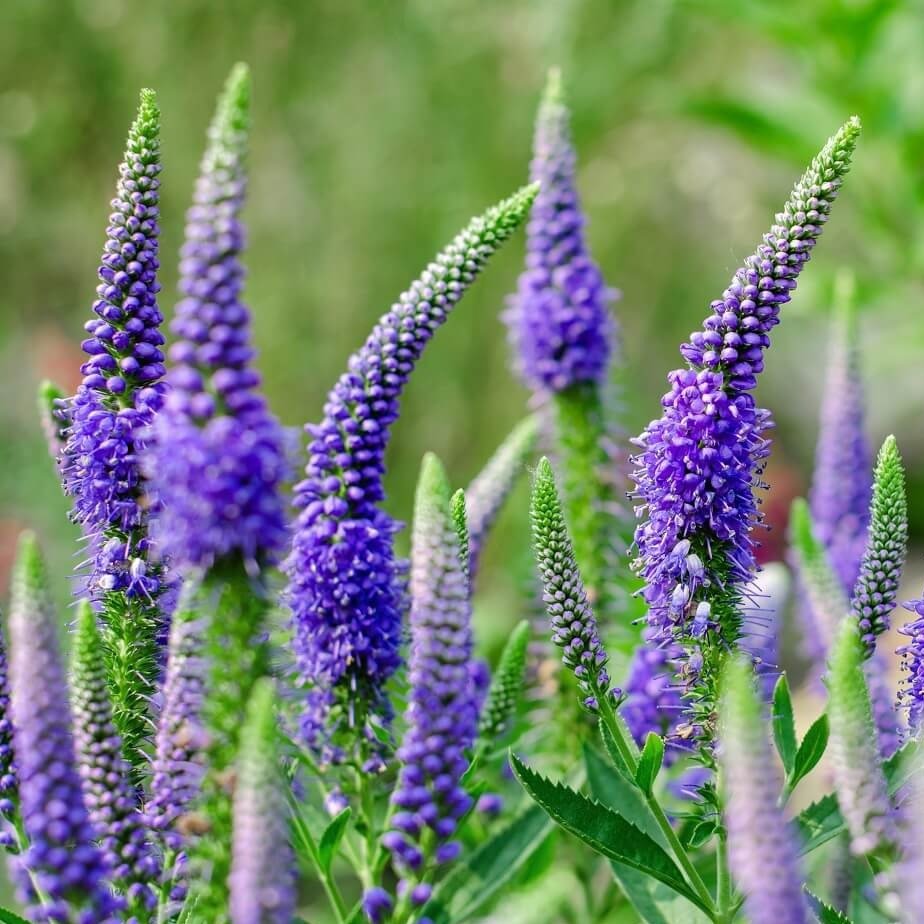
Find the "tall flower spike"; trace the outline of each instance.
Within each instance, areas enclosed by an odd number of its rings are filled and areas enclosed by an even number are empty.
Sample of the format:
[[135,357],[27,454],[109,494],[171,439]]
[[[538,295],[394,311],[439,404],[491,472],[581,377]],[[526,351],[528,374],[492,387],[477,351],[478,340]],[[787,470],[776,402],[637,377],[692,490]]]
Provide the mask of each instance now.
[[271,680],[263,679],[254,688],[242,729],[234,798],[233,831],[233,857],[230,878],[230,916],[232,924],[291,924],[295,910],[296,901],[292,854],[288,826],[289,811],[284,792],[282,771],[278,763],[278,736],[275,711],[275,692]]
[[240,299],[245,271],[239,259],[245,243],[241,218],[246,186],[245,160],[250,123],[250,79],[246,65],[235,66],[219,99],[194,195],[194,203],[187,215],[186,238],[181,253],[179,289],[182,295],[171,327],[178,339],[169,352],[174,366],[167,375],[170,390],[158,418],[148,462],[153,491],[161,504],[154,531],[160,546],[177,567],[207,568],[217,559],[238,551],[252,568],[277,556],[287,536],[280,485],[287,472],[283,432],[259,391],[260,377],[253,367],[249,312]]
[[908,527],[904,472],[902,462],[894,436],[888,436],[881,447],[875,468],[868,537],[851,603],[860,628],[861,637],[869,656],[874,652],[877,636],[888,630],[907,553]]
[[146,920],[158,900],[152,888],[159,874],[158,864],[147,840],[147,830],[136,804],[136,793],[129,777],[129,768],[122,755],[121,742],[112,722],[112,709],[106,681],[103,645],[94,612],[85,600],[79,608],[73,645],[71,684],[75,754],[83,788],[84,800],[114,883],[126,895],[130,912],[140,920]]
[[425,904],[431,888],[421,875],[430,864],[448,862],[457,856],[461,845],[452,839],[460,819],[471,807],[471,799],[460,781],[468,765],[466,754],[475,741],[478,716],[471,672],[472,651],[471,604],[457,530],[450,509],[450,484],[440,461],[430,453],[423,460],[415,502],[411,568],[410,648],[408,677],[410,688],[407,712],[407,730],[397,753],[402,768],[391,800],[395,810],[391,820],[393,828],[382,838],[405,882],[399,888],[400,900],[413,906]]
[[833,325],[820,418],[819,433],[809,503],[818,538],[826,549],[839,580],[849,593],[857,578],[867,532],[871,494],[869,475],[872,455],[864,430],[864,404],[859,352],[857,320],[853,306],[853,278],[842,275],[838,278],[836,295],[837,311]]
[[153,90],[142,90],[137,118],[130,129],[100,268],[94,319],[85,324],[89,337],[81,345],[90,358],[81,368],[84,379],[66,412],[70,428],[60,459],[65,489],[73,498],[73,517],[82,527],[89,544],[90,573],[84,589],[100,607],[116,724],[131,763],[140,764],[139,746],[150,729],[147,709],[158,671],[157,631],[163,620],[156,598],[166,589],[163,566],[152,558],[148,533],[149,513],[139,459],[153,420],[162,403],[164,369],[157,293],[160,150],[159,133],[160,116]]
[[86,810],[76,763],[67,688],[56,635],[57,620],[48,596],[46,571],[33,535],[22,535],[12,580],[12,601],[10,617],[10,674],[15,748],[17,756],[23,824],[30,846],[22,858],[20,881],[23,900],[29,904],[31,920],[61,924],[84,924],[89,921],[113,924],[119,904],[108,887],[106,863],[95,843],[97,835]]
[[896,844],[895,820],[884,775],[874,726],[870,697],[862,667],[864,652],[854,624],[845,620],[838,634],[832,650],[826,682],[829,691],[828,710],[830,725],[830,742],[829,747],[837,797],[851,840],[851,851],[858,856],[863,856],[878,848]]
[[306,739],[333,758],[352,746],[376,717],[389,717],[382,687],[398,668],[404,594],[403,566],[395,560],[392,537],[399,527],[378,505],[383,498],[384,455],[392,425],[398,417],[400,396],[423,349],[495,251],[523,221],[537,192],[531,185],[477,218],[457,236],[380,320],[329,395],[321,424],[307,428],[312,437],[305,480],[296,487],[296,504],[301,507],[290,555],[284,567],[289,579],[287,598],[293,613],[298,668],[309,691],[303,731]]
[[486,746],[494,747],[516,719],[516,712],[524,691],[526,668],[526,658],[530,637],[530,623],[524,619],[512,631],[504,648],[481,711],[478,733],[479,738]]
[[781,786],[767,734],[762,705],[757,696],[749,663],[736,657],[729,661],[723,675],[720,721],[719,757],[726,798],[724,820],[727,828],[730,868],[745,898],[745,911],[750,924],[808,924],[811,920],[802,891],[803,874],[799,864],[796,840],[777,804]]
[[562,651],[563,664],[574,673],[584,697],[584,706],[592,712],[597,711],[601,697],[612,696],[606,665],[608,658],[598,635],[596,619],[586,593],[564,517],[551,465],[547,457],[539,461],[534,480],[530,510],[534,549],[539,574],[543,587],[543,598],[553,631],[552,640]]
[[470,571],[473,579],[477,572],[485,541],[506,499],[527,462],[536,442],[537,422],[534,417],[529,417],[518,424],[508,435],[465,491],[468,516],[470,551]]
[[719,667],[740,633],[741,593],[755,573],[754,542],[750,533],[760,518],[754,493],[770,449],[764,435],[770,424],[769,412],[758,408],[752,395],[780,309],[788,301],[826,219],[848,167],[860,128],[858,120],[852,119],[831,138],[803,175],[761,245],[739,270],[699,330],[680,349],[689,366],[669,374],[671,389],[662,399],[662,418],[651,422],[637,441],[642,450],[635,458],[639,522],[635,536],[637,551],[635,566],[646,584],[643,593],[656,643],[680,643],[687,657],[679,673],[686,690],[695,691],[690,707],[705,720],[708,738]]
[[570,138],[569,119],[560,74],[554,69],[549,76],[536,121],[531,177],[542,185],[527,228],[527,264],[505,315],[519,371],[542,404],[549,402],[553,425],[554,453],[561,480],[562,498],[577,558],[589,594],[601,617],[614,615],[613,575],[618,566],[616,549],[622,545],[619,499],[625,490],[615,458],[616,443],[609,438],[613,425],[608,380],[616,343],[616,328],[608,308],[616,293],[606,286],[598,266],[591,260],[584,234],[584,220],[575,183],[576,155]]
[[0,632],[0,815],[4,821],[0,823],[0,847],[17,854],[24,846],[21,842],[21,822],[18,783],[13,740],[13,726],[9,692],[7,654],[2,632]]
[[181,819],[191,808],[200,790],[203,773],[202,763],[206,737],[202,724],[202,703],[207,671],[202,649],[203,619],[196,606],[198,589],[193,583],[186,583],[171,622],[166,673],[162,688],[162,699],[155,739],[155,752],[152,765],[151,798],[147,806],[148,825],[160,834],[166,858],[174,861],[182,846]]

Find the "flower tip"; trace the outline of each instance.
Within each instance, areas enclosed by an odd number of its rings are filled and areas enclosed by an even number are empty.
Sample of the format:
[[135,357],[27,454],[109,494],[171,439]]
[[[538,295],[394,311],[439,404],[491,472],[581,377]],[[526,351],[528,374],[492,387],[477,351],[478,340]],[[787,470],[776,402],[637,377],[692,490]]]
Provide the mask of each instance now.
[[426,452],[423,457],[419,479],[418,493],[420,498],[429,498],[436,497],[449,503],[451,491],[448,475],[443,464],[437,455],[432,452]]
[[95,635],[97,630],[96,617],[89,600],[85,599],[81,599],[78,603],[77,608],[77,613],[75,621],[76,632],[78,636],[84,637],[88,635]]
[[156,91],[150,88],[141,88],[139,95],[139,114],[148,115],[158,115],[159,111],[157,101],[157,95]]
[[251,74],[249,66],[244,62],[237,62],[232,68],[226,81],[223,92],[223,97],[232,109],[243,110],[249,108],[251,89]]
[[554,483],[554,471],[548,456],[542,456],[537,465],[535,472],[535,481],[537,485],[541,482],[550,482]]
[[543,103],[547,105],[562,105],[564,102],[564,92],[561,71],[560,67],[551,67],[548,72],[543,98]]
[[40,382],[38,389],[38,394],[43,403],[48,404],[65,396],[63,391],[55,382],[45,379]]

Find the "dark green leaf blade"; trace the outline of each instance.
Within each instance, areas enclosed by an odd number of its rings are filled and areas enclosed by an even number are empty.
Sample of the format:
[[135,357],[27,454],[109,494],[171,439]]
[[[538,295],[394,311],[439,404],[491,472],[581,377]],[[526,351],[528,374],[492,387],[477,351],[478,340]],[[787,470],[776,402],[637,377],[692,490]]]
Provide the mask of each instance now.
[[809,899],[813,910],[817,916],[820,924],[853,924],[852,920],[842,912],[827,904],[806,888],[805,891]]
[[829,734],[829,726],[827,715],[823,714],[811,726],[800,744],[796,754],[793,766],[789,773],[787,784],[790,789],[794,789],[798,782],[806,776],[818,763],[822,757],[827,746]]
[[3,924],[29,924],[26,920],[10,910],[5,908],[0,907],[0,921]]
[[670,856],[651,838],[634,825],[606,807],[559,783],[552,782],[529,768],[512,752],[510,759],[515,774],[526,791],[552,818],[562,828],[582,840],[600,854],[654,878],[660,881],[705,910],[699,898],[686,883]]
[[648,732],[640,757],[635,777],[638,786],[646,795],[650,795],[656,778],[660,771],[664,755],[664,740],[654,732]]
[[779,678],[774,689],[772,723],[774,741],[787,775],[791,774],[794,766],[797,750],[797,742],[793,706],[787,678],[785,672]]
[[325,873],[329,872],[332,862],[349,823],[352,813],[350,806],[346,806],[342,811],[333,818],[323,833],[318,844],[318,857],[321,867]]

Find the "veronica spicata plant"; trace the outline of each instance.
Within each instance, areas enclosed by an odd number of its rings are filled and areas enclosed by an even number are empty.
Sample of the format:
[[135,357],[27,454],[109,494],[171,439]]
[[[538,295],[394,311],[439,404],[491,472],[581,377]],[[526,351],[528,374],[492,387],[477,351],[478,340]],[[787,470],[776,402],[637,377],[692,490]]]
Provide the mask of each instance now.
[[[45,567],[32,534],[23,536],[11,583],[9,677],[0,644],[0,839],[28,919],[49,924],[454,924],[512,913],[507,892],[525,891],[531,920],[708,924],[915,921],[921,841],[911,794],[920,790],[920,720],[924,710],[924,603],[903,632],[910,728],[901,742],[880,665],[908,539],[903,467],[893,438],[886,440],[871,478],[865,445],[855,326],[837,328],[810,509],[797,502],[792,527],[795,563],[823,645],[828,700],[800,740],[779,638],[782,565],[756,573],[752,532],[769,416],[752,397],[771,332],[828,215],[853,151],[859,125],[851,120],[816,157],[766,238],[686,345],[660,418],[646,429],[635,464],[642,519],[635,536],[648,620],[624,680],[634,584],[613,556],[619,533],[615,494],[622,468],[608,386],[616,345],[608,290],[586,244],[566,109],[557,75],[550,78],[537,121],[531,184],[470,222],[380,318],[327,397],[319,423],[309,426],[305,479],[290,487],[287,437],[260,390],[249,310],[243,302],[244,206],[250,126],[251,76],[240,64],[226,82],[212,120],[180,254],[180,295],[166,348],[157,301],[160,172],[157,105],[145,90],[120,174],[77,396],[43,385],[39,413],[91,556],[67,636],[72,671],[66,676]],[[525,378],[538,400],[463,492],[431,452],[424,457],[415,499],[409,563],[394,546],[400,524],[385,492],[385,460],[402,395],[425,348],[498,249],[526,221],[528,261],[506,315]],[[545,620],[511,619],[497,629],[499,658],[487,658],[479,630],[496,617],[474,585],[490,531],[514,484],[543,440],[528,512]],[[546,709],[544,686],[531,682],[530,646],[543,641],[560,654],[558,698],[570,711]],[[829,749],[833,790],[794,816],[788,800]],[[835,865],[847,886],[825,882],[822,867]],[[893,720],[887,744],[879,713]]]

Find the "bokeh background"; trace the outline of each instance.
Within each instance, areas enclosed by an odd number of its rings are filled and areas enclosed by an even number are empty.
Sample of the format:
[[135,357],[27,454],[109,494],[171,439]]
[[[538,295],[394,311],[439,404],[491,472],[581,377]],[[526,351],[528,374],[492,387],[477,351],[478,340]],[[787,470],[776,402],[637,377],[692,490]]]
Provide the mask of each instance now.
[[[126,0],[8,0],[0,5],[0,585],[4,584],[15,535],[27,523],[41,532],[50,550],[63,603],[76,540],[36,421],[34,393],[43,376],[74,389],[118,159],[140,86],[157,88],[163,113],[163,309],[171,315],[182,224],[215,95],[234,61],[250,62],[255,84],[248,292],[267,392],[278,415],[290,426],[317,419],[327,390],[372,323],[469,216],[511,191],[526,178],[535,106],[549,66],[561,66],[570,100],[592,251],[623,298],[615,308],[622,329],[624,430],[635,433],[654,415],[678,346],[754,245],[809,158],[848,115],[860,114],[865,128],[856,163],[827,233],[775,338],[759,397],[777,417],[767,557],[778,557],[788,499],[806,487],[813,452],[833,281],[844,267],[857,274],[874,442],[895,431],[909,464],[915,532],[924,528],[924,461],[921,284],[924,273],[924,17],[919,3],[864,0],[775,3],[752,0],[551,0],[368,2],[347,0],[130,3]],[[435,449],[463,485],[523,413],[527,395],[511,374],[500,312],[522,263],[522,235],[507,246],[431,346],[410,386],[389,456],[389,508],[406,518],[421,453]],[[518,590],[509,564],[526,545],[525,504],[522,492],[508,509],[486,565],[483,605],[489,639],[511,623]]]

